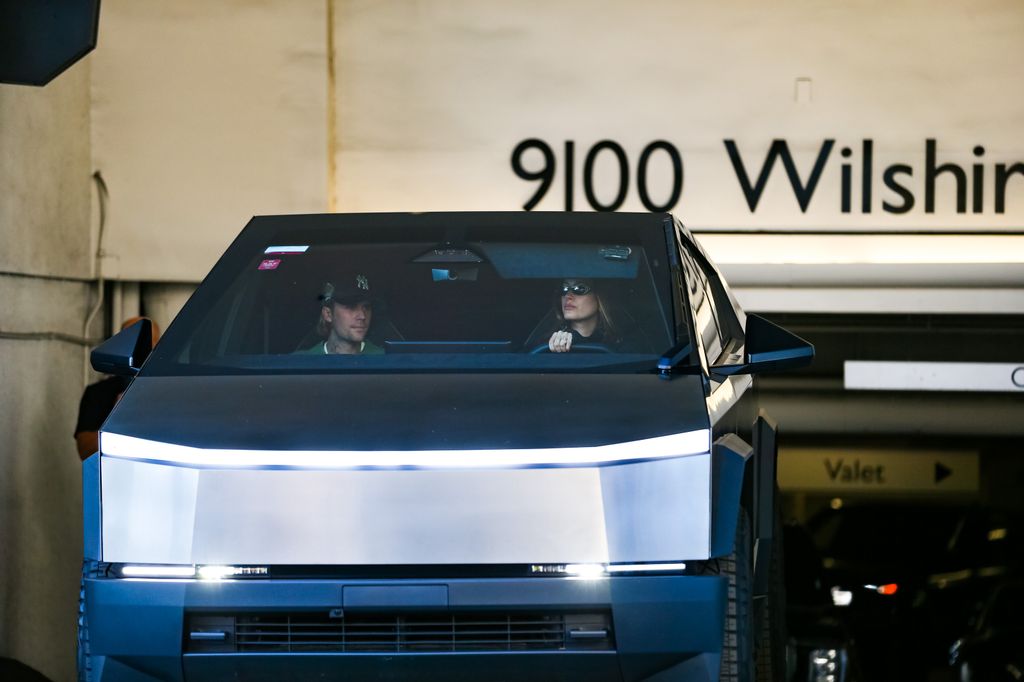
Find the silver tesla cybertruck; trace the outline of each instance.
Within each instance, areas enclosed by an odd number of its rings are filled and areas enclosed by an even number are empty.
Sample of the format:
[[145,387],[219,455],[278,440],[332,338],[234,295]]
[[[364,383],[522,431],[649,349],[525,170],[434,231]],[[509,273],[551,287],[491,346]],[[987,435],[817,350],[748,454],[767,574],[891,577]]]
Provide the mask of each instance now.
[[774,520],[775,428],[754,402],[752,374],[809,363],[812,346],[761,318],[742,313],[715,267],[677,220],[665,214],[437,213],[255,217],[224,254],[151,353],[147,320],[128,328],[92,352],[96,370],[135,377],[101,431],[100,452],[85,462],[85,553],[79,641],[81,679],[98,681],[315,680],[609,681],[748,680],[782,675]]

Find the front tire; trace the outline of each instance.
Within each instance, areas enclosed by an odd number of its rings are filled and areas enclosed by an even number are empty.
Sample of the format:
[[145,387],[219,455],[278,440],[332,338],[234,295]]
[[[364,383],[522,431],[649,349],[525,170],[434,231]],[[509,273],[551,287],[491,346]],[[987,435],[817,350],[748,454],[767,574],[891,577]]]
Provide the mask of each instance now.
[[94,682],[95,678],[93,674],[93,662],[90,647],[87,609],[85,598],[85,578],[90,574],[90,562],[84,562],[82,570],[78,606],[77,662],[77,682]]
[[721,572],[728,580],[728,595],[720,674],[720,682],[755,682],[753,613],[750,520],[745,510],[740,509],[734,551],[727,557],[720,560]]
[[[784,578],[784,564],[782,527],[780,514],[776,512],[774,520],[774,529],[771,555],[769,559],[768,593],[764,599],[761,613],[757,614],[758,639],[756,645],[756,670],[758,682],[784,682],[787,678],[786,648],[787,644],[786,607],[786,594]],[[776,487],[776,499],[778,499],[778,491]]]

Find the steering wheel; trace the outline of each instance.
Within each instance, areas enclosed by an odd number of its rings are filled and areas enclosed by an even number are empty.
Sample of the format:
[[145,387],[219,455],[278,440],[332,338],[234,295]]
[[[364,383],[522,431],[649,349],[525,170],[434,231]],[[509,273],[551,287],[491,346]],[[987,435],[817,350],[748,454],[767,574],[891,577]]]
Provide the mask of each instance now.
[[[606,345],[597,343],[582,343],[578,344],[573,344],[569,352],[594,353],[613,353],[614,351]],[[529,354],[536,354],[551,353],[550,348],[546,342],[535,347],[528,351]]]

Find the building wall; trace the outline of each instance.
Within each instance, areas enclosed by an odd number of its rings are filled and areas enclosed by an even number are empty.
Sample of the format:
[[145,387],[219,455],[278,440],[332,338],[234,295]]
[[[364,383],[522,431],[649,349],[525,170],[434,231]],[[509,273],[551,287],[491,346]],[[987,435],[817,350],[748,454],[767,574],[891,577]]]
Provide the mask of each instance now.
[[109,232],[104,241],[104,270],[108,276],[126,281],[199,282],[253,214],[321,212],[327,210],[327,26],[324,0],[217,0],[177,0],[172,3],[141,3],[134,0],[103,0],[99,43],[92,56],[93,165],[104,175],[110,190]]
[[[0,394],[0,634],[0,655],[20,660],[58,681],[73,679],[78,579],[81,562],[81,490],[80,465],[72,435],[84,379],[85,346],[72,340],[82,336],[95,285],[90,284],[95,235],[91,213],[89,63],[79,63],[43,89],[0,84],[0,384],[5,388]],[[101,333],[97,323],[88,336]]]
[[[692,228],[704,232],[708,248],[750,309],[855,312],[975,312],[1024,314],[1024,171],[1007,175],[1000,208],[996,196],[998,169],[1024,168],[1024,147],[1017,132],[1024,102],[1014,65],[1024,58],[1024,12],[1015,0],[956,0],[952,2],[858,0],[839,4],[792,0],[767,6],[754,0],[714,4],[670,0],[573,2],[445,0],[182,1],[170,4],[105,1],[102,38],[93,60],[93,160],[111,187],[110,223],[103,267],[108,275],[124,281],[197,283],[252,214],[343,211],[520,210],[535,197],[537,210],[589,210],[594,202],[609,205],[621,185],[615,145],[627,163],[621,210],[644,210],[639,175],[643,167],[649,204],[668,207],[675,176],[667,147],[680,153],[679,198],[671,207]],[[543,191],[539,173],[549,168],[551,184]],[[605,142],[587,171],[586,158]]]
[[[924,0],[823,2],[796,0],[767,4],[753,0],[724,3],[680,2],[676,0],[547,2],[337,0],[335,18],[337,123],[336,178],[339,206],[347,210],[517,210],[539,190],[540,180],[516,177],[511,161],[518,143],[534,138],[547,144],[554,158],[546,164],[537,144],[522,153],[524,170],[554,169],[554,180],[534,210],[562,210],[567,207],[566,172],[571,164],[574,210],[591,210],[585,192],[585,157],[602,139],[621,146],[629,174],[622,210],[643,210],[638,179],[642,150],[653,141],[666,141],[678,149],[685,172],[677,210],[692,228],[815,230],[1017,228],[1024,213],[1024,176],[1010,180],[1005,211],[995,211],[992,164],[1024,162],[1024,147],[1015,131],[1024,109],[1024,96],[1014,83],[1013,61],[1024,56],[1024,12],[1015,0],[959,0],[938,4]],[[983,164],[987,173],[981,211],[957,212],[951,173],[937,178],[934,210],[925,209],[925,160],[927,139],[934,139],[938,163]],[[726,143],[731,141],[753,185],[776,139],[785,142],[808,196],[802,207],[778,160],[755,207],[749,207]],[[621,176],[610,146],[595,158],[592,185],[601,204],[612,204]],[[667,202],[672,172],[666,151],[653,152],[646,178],[653,203]],[[887,211],[881,203],[904,204],[883,182],[883,171],[892,164],[907,164],[913,174],[897,174],[916,199],[906,212]],[[850,210],[842,210],[843,164],[850,165]],[[866,211],[861,187],[866,165],[873,182]],[[873,142],[872,163],[865,164],[864,140]],[[823,161],[819,181],[810,181],[818,158]],[[574,142],[572,165],[565,142]]]

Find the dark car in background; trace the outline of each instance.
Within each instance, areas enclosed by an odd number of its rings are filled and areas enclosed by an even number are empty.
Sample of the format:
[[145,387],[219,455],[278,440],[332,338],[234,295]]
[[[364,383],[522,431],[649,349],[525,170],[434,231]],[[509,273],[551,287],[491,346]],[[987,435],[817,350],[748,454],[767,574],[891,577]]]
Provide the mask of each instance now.
[[1024,581],[1016,580],[999,583],[991,592],[988,598],[970,624],[970,629],[950,647],[950,665],[954,668],[956,682],[1015,682],[1024,678]]
[[826,578],[821,555],[806,528],[801,525],[790,523],[783,526],[785,569],[787,656],[790,679],[811,682],[868,682],[863,675],[858,644],[842,614],[842,608],[834,604]]
[[1012,514],[978,505],[944,504],[926,501],[890,502],[864,500],[821,512],[807,524],[824,561],[824,579],[833,600],[862,648],[865,667],[873,679],[920,679],[945,666],[949,648],[1003,579],[1020,573],[1024,559],[1021,521]]

